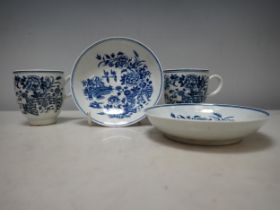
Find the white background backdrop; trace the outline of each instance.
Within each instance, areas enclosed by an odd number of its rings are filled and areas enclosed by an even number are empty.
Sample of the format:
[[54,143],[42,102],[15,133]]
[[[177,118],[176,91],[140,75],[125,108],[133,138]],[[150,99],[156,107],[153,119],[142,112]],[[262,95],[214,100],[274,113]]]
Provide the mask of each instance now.
[[[214,73],[220,74],[224,79],[224,87],[221,93],[213,98],[209,98],[208,102],[237,104],[260,107],[268,109],[280,109],[280,72],[279,68],[280,56],[280,4],[275,1],[202,1],[198,0],[188,1],[179,0],[145,1],[116,1],[111,0],[87,1],[52,1],[9,0],[0,2],[0,91],[1,97],[0,110],[18,110],[13,90],[13,82],[12,73],[13,69],[41,68],[65,70],[66,74],[71,72],[75,60],[84,49],[97,40],[110,36],[125,36],[137,39],[153,49],[159,58],[163,68],[189,67],[208,68]],[[64,109],[75,109],[72,99],[65,101]]]

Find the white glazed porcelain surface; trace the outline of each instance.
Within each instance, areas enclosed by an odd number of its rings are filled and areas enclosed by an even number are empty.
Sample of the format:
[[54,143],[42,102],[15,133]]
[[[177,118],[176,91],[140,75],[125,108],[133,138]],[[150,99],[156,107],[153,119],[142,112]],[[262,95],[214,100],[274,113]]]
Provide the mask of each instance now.
[[158,102],[161,94],[163,83],[163,75],[159,61],[151,50],[138,41],[126,38],[117,37],[102,40],[95,43],[83,52],[77,60],[73,69],[71,81],[71,89],[74,102],[79,109],[86,117],[90,117],[93,122],[106,126],[125,126],[130,125],[139,121],[144,118],[144,109],[154,105]]
[[[223,85],[223,80],[221,76],[216,74],[209,75],[209,69],[181,68],[176,69],[166,69],[164,72],[164,95],[166,104],[187,103],[205,103],[207,96],[213,96],[220,92]],[[218,84],[217,88],[210,93],[208,93],[208,83],[213,79],[217,80]]]
[[252,108],[232,105],[212,104],[179,104],[175,105],[161,105],[149,108],[146,110],[146,114],[152,124],[170,138],[179,141],[189,143],[207,145],[220,145],[233,143],[239,141],[244,137],[257,131],[264,123],[268,118],[269,114],[263,110]]
[[[70,96],[64,94],[64,89],[65,81],[63,71],[54,70],[38,69],[28,69],[26,70],[17,70],[13,72],[14,76],[14,86],[15,92],[19,106],[21,111],[28,119],[29,124],[34,125],[46,125],[56,123],[58,115],[61,111],[61,107],[63,103],[64,98]],[[66,82],[71,77],[67,77]]]

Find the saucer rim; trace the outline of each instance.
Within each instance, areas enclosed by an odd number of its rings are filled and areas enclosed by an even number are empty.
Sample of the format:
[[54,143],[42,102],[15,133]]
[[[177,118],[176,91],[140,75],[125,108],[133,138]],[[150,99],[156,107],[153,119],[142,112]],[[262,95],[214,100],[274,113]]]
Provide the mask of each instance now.
[[61,70],[49,69],[37,68],[31,69],[31,68],[29,69],[15,70],[14,69],[13,74],[20,73],[63,73],[65,72]]
[[169,68],[171,69],[167,69],[163,70],[164,73],[183,72],[203,72],[208,73],[210,70],[206,68]]

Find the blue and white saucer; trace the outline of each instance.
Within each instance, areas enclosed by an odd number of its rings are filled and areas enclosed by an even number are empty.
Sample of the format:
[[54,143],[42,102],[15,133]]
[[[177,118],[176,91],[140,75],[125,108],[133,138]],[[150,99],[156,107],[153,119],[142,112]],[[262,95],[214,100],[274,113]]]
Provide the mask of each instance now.
[[168,137],[174,140],[186,143],[205,145],[222,145],[234,143],[239,141],[243,138],[257,131],[265,122],[269,117],[269,113],[260,109],[234,105],[218,104],[172,104],[168,105],[159,105],[146,109],[146,114],[153,125]]
[[71,86],[72,96],[77,107],[86,117],[90,116],[91,120],[98,124],[106,126],[127,126],[136,123],[145,117],[144,109],[154,105],[159,101],[163,86],[163,75],[161,66],[155,54],[147,47],[138,41],[132,39],[120,37],[114,37],[102,40],[95,43],[88,48],[80,55],[75,64],[72,72],[71,81]]

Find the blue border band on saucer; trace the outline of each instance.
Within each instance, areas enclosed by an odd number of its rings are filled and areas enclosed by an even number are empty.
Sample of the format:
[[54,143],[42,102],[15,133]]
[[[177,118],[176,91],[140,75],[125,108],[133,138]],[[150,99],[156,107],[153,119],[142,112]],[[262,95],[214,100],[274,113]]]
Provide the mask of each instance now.
[[145,109],[145,112],[149,111],[147,110],[152,110],[152,109],[164,107],[177,106],[209,106],[228,107],[240,109],[245,109],[254,111],[262,113],[266,115],[266,116],[270,116],[270,114],[266,111],[258,108],[242,106],[237,105],[225,104],[214,104],[200,103],[194,104],[196,103],[188,103],[190,104],[185,103],[182,103],[178,104],[168,104],[158,105],[151,107]]
[[[92,44],[81,53],[76,60],[72,71],[71,78],[71,92],[72,98],[75,104],[85,117],[87,117],[87,115],[80,105],[79,105],[78,101],[75,96],[73,86],[73,80],[75,76],[75,74],[76,68],[83,56],[90,50],[96,46],[104,42],[111,40],[124,40],[132,42],[139,45],[140,46],[147,50],[155,60],[158,65],[160,72],[161,77],[160,80],[161,85],[160,88],[159,94],[155,102],[152,106],[156,104],[157,104],[160,99],[162,92],[164,83],[163,82],[163,71],[160,63],[159,60],[153,51],[148,47],[139,41],[131,38],[123,37],[109,37],[104,39],[103,39],[96,42]],[[128,126],[136,123],[140,121],[146,117],[145,114],[145,110],[143,110],[143,116],[142,116],[135,120],[125,124],[115,125],[114,124],[110,125],[104,123],[95,119],[91,118],[92,121],[100,125],[102,125],[108,127],[119,127]]]
[[209,72],[209,70],[207,69],[202,69],[196,68],[198,69],[194,68],[177,68],[175,69],[166,69],[162,72],[166,73],[181,72],[195,72],[193,73],[198,72]]

